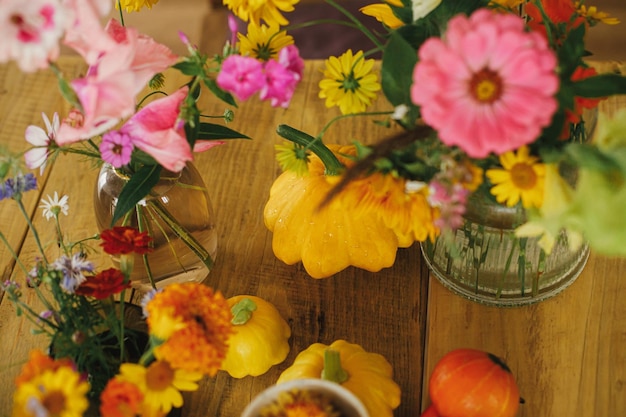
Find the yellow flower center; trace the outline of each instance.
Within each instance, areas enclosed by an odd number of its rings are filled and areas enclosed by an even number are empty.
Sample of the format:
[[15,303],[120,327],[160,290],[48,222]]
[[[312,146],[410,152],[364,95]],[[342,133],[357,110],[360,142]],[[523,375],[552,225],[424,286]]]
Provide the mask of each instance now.
[[61,414],[65,408],[66,400],[65,396],[63,392],[59,390],[53,390],[48,392],[42,400],[42,404],[44,408],[48,411],[49,415],[56,416]]
[[327,413],[317,405],[313,403],[300,402],[289,405],[285,409],[285,413],[287,417],[328,417]]
[[511,168],[510,172],[511,180],[515,186],[519,189],[525,189],[523,190],[531,189],[536,186],[537,180],[537,176],[535,172],[531,166],[525,163],[517,163]]
[[163,391],[171,385],[174,379],[174,372],[168,363],[164,361],[156,361],[147,368],[146,375],[146,380],[149,391]]
[[495,72],[488,69],[484,69],[473,75],[470,81],[470,92],[477,101],[484,103],[492,103],[500,98],[502,90],[502,81],[499,75]]

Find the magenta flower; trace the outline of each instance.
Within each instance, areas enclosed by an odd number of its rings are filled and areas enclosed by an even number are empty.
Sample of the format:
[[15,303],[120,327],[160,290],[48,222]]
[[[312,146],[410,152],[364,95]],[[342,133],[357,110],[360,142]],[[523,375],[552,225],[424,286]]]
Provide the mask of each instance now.
[[273,60],[269,60],[265,64],[264,68],[265,72],[265,83],[261,89],[259,97],[263,100],[270,100],[272,107],[280,106],[285,108],[288,107],[290,101],[298,81],[297,74],[289,70],[277,61]]
[[61,6],[58,1],[40,0],[2,0],[0,10],[0,63],[4,63],[12,60],[16,61],[22,71],[31,72],[48,67],[50,61],[56,60],[59,55],[59,43],[65,27],[68,11]]
[[414,70],[411,96],[414,103],[421,106],[421,113],[425,122],[437,130],[441,141],[448,145],[457,145],[471,157],[482,158],[493,152],[500,154],[530,143],[540,135],[543,127],[549,125],[558,105],[554,96],[560,86],[555,70],[558,61],[541,34],[525,32],[523,20],[517,16],[480,9],[468,17],[460,14],[449,21],[445,39],[431,38],[424,43],[419,51],[419,60]]
[[60,123],[58,114],[54,113],[52,123],[49,119],[46,114],[42,113],[42,115],[47,132],[38,126],[33,125],[27,126],[25,133],[25,140],[35,147],[27,151],[24,155],[26,166],[30,169],[40,168],[40,174],[43,174],[49,154],[49,147],[50,143],[55,141],[56,133],[59,128]]
[[103,135],[101,144],[100,144],[99,148],[103,161],[107,162],[116,168],[119,168],[129,163],[131,158],[133,147],[132,141],[130,137],[122,132],[118,131],[112,131]]
[[295,73],[298,82],[301,80],[305,65],[304,60],[300,57],[298,48],[294,45],[288,45],[280,50],[278,58],[278,62],[291,72]]
[[192,150],[187,140],[183,129],[184,125],[179,118],[181,105],[187,94],[189,88],[185,86],[169,96],[152,101],[129,119],[120,129],[120,133],[129,136],[133,145],[151,156],[166,169],[175,172],[182,170],[187,161],[191,161],[193,157]]
[[253,58],[237,55],[232,55],[225,59],[216,80],[219,87],[233,94],[239,100],[244,101],[263,88],[265,81],[265,77],[262,63]]

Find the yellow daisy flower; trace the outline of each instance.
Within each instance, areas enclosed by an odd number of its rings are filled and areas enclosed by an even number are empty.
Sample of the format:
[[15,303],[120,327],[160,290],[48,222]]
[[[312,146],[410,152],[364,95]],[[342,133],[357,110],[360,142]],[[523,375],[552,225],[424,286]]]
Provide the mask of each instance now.
[[288,143],[275,145],[275,149],[277,153],[276,158],[280,166],[283,171],[293,171],[299,176],[305,175],[308,171],[308,162],[310,161],[309,156],[312,153],[302,146],[289,142]]
[[517,153],[512,151],[502,154],[499,159],[503,169],[489,169],[485,174],[494,185],[491,189],[491,192],[499,203],[506,203],[507,206],[511,207],[515,205],[521,200],[522,204],[524,208],[536,207],[541,207],[543,200],[544,184],[546,169],[544,164],[538,162],[538,158],[530,155],[527,145],[519,148]]
[[181,391],[194,391],[198,389],[198,381],[204,376],[198,372],[191,372],[180,369],[174,369],[167,361],[161,360],[156,360],[147,367],[139,364],[125,363],[120,366],[120,374],[118,378],[131,382],[139,388],[144,394],[143,407],[143,415],[157,416],[169,413],[173,407],[177,408],[183,406],[183,399]]
[[48,370],[26,382],[22,383],[16,390],[14,397],[13,417],[33,417],[41,415],[72,417],[81,417],[89,405],[86,396],[89,390],[89,384],[81,378],[80,374],[69,367],[65,366],[54,370]]
[[275,23],[268,26],[264,24],[260,25],[253,23],[248,24],[247,36],[238,32],[239,46],[240,54],[249,56],[263,61],[267,61],[271,59],[277,59],[279,51],[286,46],[294,43],[294,39],[283,30]]
[[594,25],[600,22],[605,24],[614,25],[621,23],[618,18],[612,17],[607,13],[598,11],[597,6],[587,6],[578,2],[576,4],[578,13],[582,16],[586,18],[588,22],[592,25]]
[[282,14],[282,12],[290,12],[294,10],[294,6],[300,0],[223,0],[223,4],[239,18],[247,22],[253,22],[258,25],[262,20],[269,24],[277,24],[281,26],[286,26],[289,22]]
[[371,59],[364,59],[363,52],[359,50],[354,56],[351,49],[338,57],[331,57],[325,61],[324,79],[319,82],[320,91],[318,97],[326,99],[325,104],[327,108],[338,106],[342,114],[350,114],[362,112],[376,99],[377,93],[381,88],[377,75],[372,72],[375,60]]
[[154,4],[158,3],[159,0],[121,0],[114,3],[119,10],[120,4],[122,9],[123,9],[127,12],[131,12],[135,11],[138,12],[142,7],[146,7],[150,10]]
[[391,5],[398,7],[403,7],[401,0],[390,0],[385,3],[370,4],[359,9],[362,14],[373,17],[378,21],[390,28],[394,29],[403,26],[404,22],[399,19],[393,12],[390,6]]

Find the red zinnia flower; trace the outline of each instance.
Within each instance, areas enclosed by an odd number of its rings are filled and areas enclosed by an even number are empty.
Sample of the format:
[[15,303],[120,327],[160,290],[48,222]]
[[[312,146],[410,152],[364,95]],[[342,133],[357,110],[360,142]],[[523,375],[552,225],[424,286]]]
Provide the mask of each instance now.
[[140,232],[136,229],[131,227],[125,227],[117,226],[112,229],[104,230],[100,236],[102,240],[101,246],[102,246],[105,252],[111,255],[135,253],[140,254],[144,254],[152,251],[152,249],[149,245],[152,239],[146,232]]
[[123,273],[119,270],[114,268],[110,268],[103,271],[94,276],[87,277],[87,279],[76,289],[75,293],[79,295],[90,296],[99,299],[103,299],[120,292],[125,289],[130,287],[130,283],[124,283],[125,277]]

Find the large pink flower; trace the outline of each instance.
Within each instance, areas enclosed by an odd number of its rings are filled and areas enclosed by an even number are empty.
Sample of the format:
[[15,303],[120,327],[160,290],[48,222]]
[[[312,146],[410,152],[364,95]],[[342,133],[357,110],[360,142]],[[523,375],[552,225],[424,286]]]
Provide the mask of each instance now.
[[113,2],[109,0],[64,0],[65,7],[69,10],[73,10],[73,14],[66,31],[64,39],[64,43],[73,49],[81,55],[89,65],[95,64],[97,60],[103,52],[115,47],[115,42],[106,32],[99,20],[104,16],[109,13]]
[[165,168],[176,173],[183,169],[187,161],[191,161],[193,157],[192,150],[186,138],[184,130],[184,123],[179,119],[181,105],[187,94],[189,88],[185,86],[174,93],[170,95],[151,102],[130,118],[121,128],[121,132],[129,136],[134,146],[150,155]]
[[457,145],[471,157],[482,158],[493,152],[500,154],[532,142],[540,135],[542,128],[549,125],[558,105],[554,96],[560,84],[555,71],[557,59],[544,38],[537,33],[525,32],[523,20],[515,15],[496,13],[482,8],[469,17],[459,15],[450,20],[444,39],[434,38],[427,40],[419,50],[419,60],[414,70],[411,96],[414,103],[421,106],[421,113],[425,122],[437,130],[440,138],[446,145]]
[[0,63],[15,60],[22,71],[31,72],[48,67],[50,61],[55,60],[59,54],[59,41],[65,28],[68,11],[61,6],[59,0],[1,0],[0,5],[0,59]]

